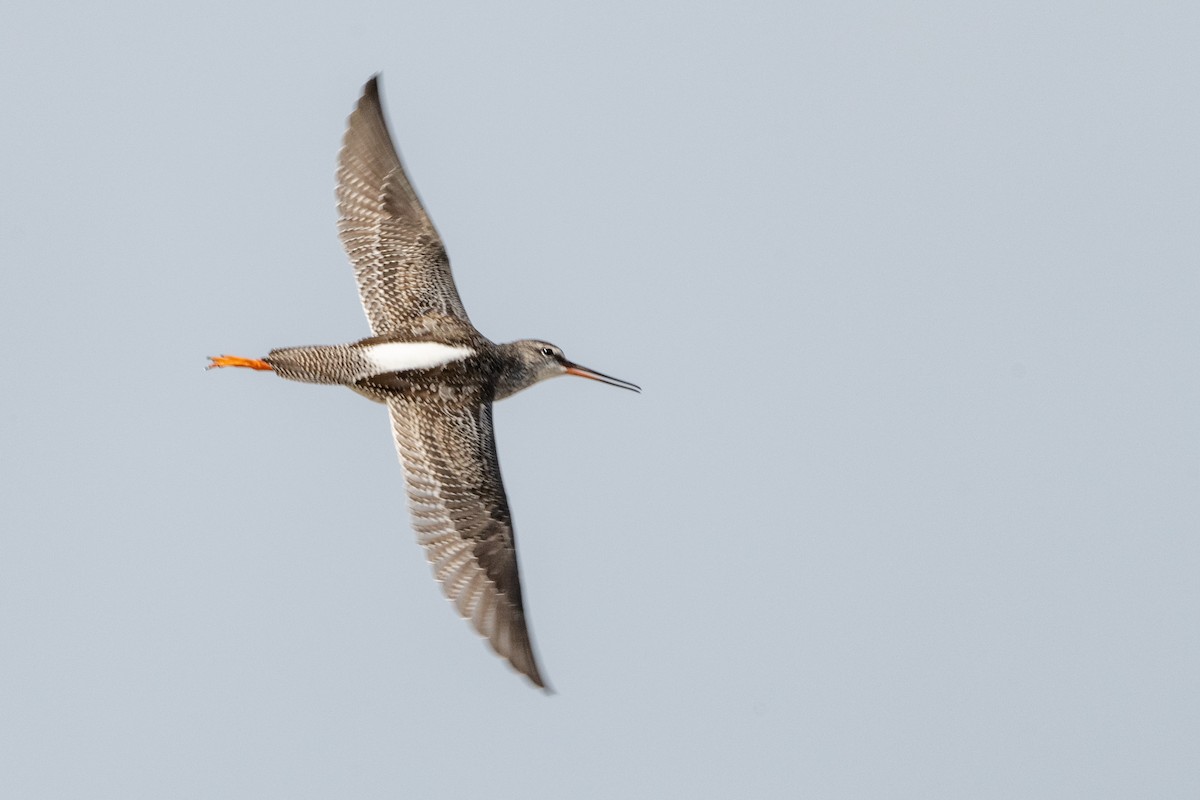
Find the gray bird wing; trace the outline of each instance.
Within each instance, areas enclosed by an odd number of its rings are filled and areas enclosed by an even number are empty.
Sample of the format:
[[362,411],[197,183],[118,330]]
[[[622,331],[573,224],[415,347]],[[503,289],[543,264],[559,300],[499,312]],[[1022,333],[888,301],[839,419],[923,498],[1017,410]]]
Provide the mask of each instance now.
[[470,324],[454,283],[445,247],[405,173],[385,122],[376,77],[370,80],[349,120],[338,159],[337,186],[339,236],[354,267],[364,311],[375,334],[410,333],[423,328],[422,318],[453,317]]
[[395,443],[405,470],[412,523],[446,596],[481,635],[487,638],[494,650],[539,687],[545,687],[526,625],[511,516],[503,487],[493,434],[491,400],[480,390],[464,389],[456,400],[434,393],[415,393],[388,397]]

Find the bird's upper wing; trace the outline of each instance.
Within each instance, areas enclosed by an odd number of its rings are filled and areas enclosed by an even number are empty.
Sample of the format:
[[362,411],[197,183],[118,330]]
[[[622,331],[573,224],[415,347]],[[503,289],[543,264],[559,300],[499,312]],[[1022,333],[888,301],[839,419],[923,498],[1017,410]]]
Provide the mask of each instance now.
[[457,292],[444,245],[408,179],[388,131],[381,105],[377,78],[371,78],[350,118],[338,159],[337,186],[340,237],[354,267],[364,309],[375,335],[411,331],[420,326],[421,317],[450,315],[465,322],[469,321]]
[[544,688],[525,620],[512,521],[501,479],[493,434],[491,400],[480,390],[464,390],[462,398],[452,400],[428,394],[393,396],[388,398],[395,441],[404,466],[413,525],[445,594],[495,650],[536,685]]

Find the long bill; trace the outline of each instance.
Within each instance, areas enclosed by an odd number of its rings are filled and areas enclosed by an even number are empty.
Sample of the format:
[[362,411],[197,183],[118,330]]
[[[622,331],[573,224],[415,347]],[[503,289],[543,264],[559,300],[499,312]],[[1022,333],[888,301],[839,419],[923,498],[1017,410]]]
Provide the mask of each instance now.
[[579,365],[568,362],[565,370],[566,374],[591,379],[621,388],[631,390],[640,393],[641,389],[636,385],[583,367]]

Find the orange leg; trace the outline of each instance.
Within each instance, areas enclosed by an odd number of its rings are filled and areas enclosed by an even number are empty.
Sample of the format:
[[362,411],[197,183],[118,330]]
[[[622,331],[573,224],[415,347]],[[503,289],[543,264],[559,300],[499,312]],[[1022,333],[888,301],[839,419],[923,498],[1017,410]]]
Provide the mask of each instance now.
[[252,359],[227,355],[220,355],[222,356],[210,357],[211,362],[206,369],[229,367],[242,367],[257,370],[271,371],[274,368],[266,362],[258,359]]

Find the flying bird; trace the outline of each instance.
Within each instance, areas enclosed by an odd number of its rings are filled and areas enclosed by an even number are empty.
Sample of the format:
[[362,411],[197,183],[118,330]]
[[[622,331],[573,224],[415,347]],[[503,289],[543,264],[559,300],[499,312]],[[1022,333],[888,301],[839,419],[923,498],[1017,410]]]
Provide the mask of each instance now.
[[577,376],[640,392],[638,386],[572,363],[556,345],[536,339],[495,344],[472,326],[455,286],[446,249],[405,172],[384,119],[377,75],[368,82],[350,118],[337,162],[338,233],[355,271],[362,305],[374,335],[350,344],[277,348],[261,359],[224,355],[211,357],[209,367],[240,367],[274,372],[284,379],[317,384],[340,384],[388,407],[394,439],[404,470],[412,524],[447,598],[501,656],[539,688],[546,686],[531,642],[522,595],[512,519],[502,480],[493,435],[492,404],[540,381],[562,375]]

